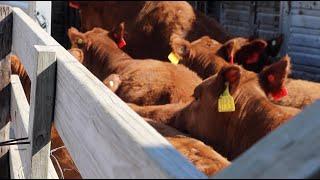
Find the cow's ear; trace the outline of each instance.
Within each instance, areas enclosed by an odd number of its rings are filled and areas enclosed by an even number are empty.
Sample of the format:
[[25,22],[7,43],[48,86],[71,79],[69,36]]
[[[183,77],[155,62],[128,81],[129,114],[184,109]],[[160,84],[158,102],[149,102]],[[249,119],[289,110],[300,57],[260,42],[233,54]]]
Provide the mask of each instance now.
[[82,50],[78,48],[72,48],[68,50],[70,53],[71,54],[81,63],[83,63],[84,58],[84,54]]
[[121,22],[118,26],[114,27],[112,31],[111,32],[111,36],[115,41],[117,44],[119,48],[121,48],[125,46],[126,46],[126,42],[124,38],[125,34],[126,34],[125,29],[125,23],[123,22]]
[[221,89],[224,90],[225,88],[226,83],[230,84],[229,85],[229,90],[230,94],[233,94],[237,89],[238,88],[241,76],[241,70],[239,66],[235,65],[229,65],[224,67],[220,70],[220,71],[217,78],[219,79],[221,83],[220,85],[224,88]]
[[172,50],[172,52],[179,56],[183,58],[188,57],[190,54],[191,47],[191,43],[188,41],[178,36],[173,35],[171,38],[170,42]]
[[228,62],[232,64],[234,63],[234,58],[235,44],[236,46],[235,41],[231,40],[223,44],[217,52],[217,54],[227,61]]
[[68,36],[71,44],[71,48],[76,48],[80,47],[86,43],[86,40],[84,34],[78,31],[79,30],[73,27],[70,27],[68,30]]
[[114,38],[118,40],[123,39],[125,34],[125,24],[126,23],[122,22],[120,24],[113,28],[113,30],[111,32]]
[[236,57],[239,62],[246,64],[253,64],[258,62],[260,58],[260,56],[264,51],[267,46],[267,42],[263,40],[259,39],[258,39],[250,42],[249,44],[245,45],[238,50]]
[[286,95],[287,95],[287,91],[285,87],[285,81],[290,71],[290,57],[286,54],[280,61],[276,62],[265,68],[260,72],[259,77],[260,83],[267,95],[271,95],[276,99],[278,99]]

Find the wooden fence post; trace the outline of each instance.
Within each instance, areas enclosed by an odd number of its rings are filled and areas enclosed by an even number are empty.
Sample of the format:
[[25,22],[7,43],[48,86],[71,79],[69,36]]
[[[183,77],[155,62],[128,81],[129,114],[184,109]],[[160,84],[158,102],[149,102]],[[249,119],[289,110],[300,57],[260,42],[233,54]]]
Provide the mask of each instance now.
[[29,75],[31,80],[31,88],[29,126],[29,138],[31,142],[31,178],[41,178],[46,179],[48,176],[48,162],[50,157],[50,153],[51,127],[53,119],[54,113],[55,94],[56,72],[56,57],[55,50],[53,46],[41,46],[35,45],[34,47],[35,51],[34,51],[36,59],[35,68],[32,75]]
[[[8,6],[0,6],[0,142],[4,141],[9,139],[9,132],[10,110],[10,76],[11,72],[10,63],[9,59],[5,57],[11,52],[12,40],[12,27],[13,17],[11,8]],[[9,164],[8,162],[9,156],[8,152],[9,148],[7,147],[0,147],[0,178],[9,178],[10,171],[9,170]]]

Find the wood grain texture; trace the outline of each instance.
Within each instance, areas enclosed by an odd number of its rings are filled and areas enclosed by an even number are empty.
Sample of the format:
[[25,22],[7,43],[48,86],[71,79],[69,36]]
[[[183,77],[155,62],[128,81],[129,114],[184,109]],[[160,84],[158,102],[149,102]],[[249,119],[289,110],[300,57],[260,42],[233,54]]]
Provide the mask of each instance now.
[[36,63],[32,60],[36,59],[35,55],[31,50],[32,47],[33,49],[33,45],[60,45],[54,39],[33,20],[19,8],[13,8],[13,26],[12,35],[13,39],[12,46],[12,52],[18,56],[25,68],[31,81],[34,79],[35,73]]
[[51,128],[52,123],[53,119],[54,110],[55,94],[56,72],[56,57],[55,53],[54,48],[47,46],[41,46],[35,45],[33,49],[29,50],[35,54],[36,59],[34,59],[36,65],[35,74],[34,78],[36,79],[31,80],[31,86],[29,126],[29,138],[31,141],[32,152],[31,167],[31,178],[46,178],[48,175],[48,162],[50,158]]
[[214,179],[227,178],[249,178],[247,179],[256,178],[277,178],[281,179],[286,178],[298,179],[319,178],[320,176],[320,145],[319,141],[320,137],[320,133],[319,129],[320,125],[319,111],[320,107],[320,99],[313,104],[309,106],[303,111],[287,123],[281,126],[277,129],[258,142],[233,162],[233,164],[215,176],[211,177]]
[[[1,5],[0,8],[0,142],[5,141],[9,139],[9,126],[10,116],[9,112],[10,106],[10,64],[9,59],[5,57],[10,53],[11,49],[12,35],[12,12],[9,6],[5,6]],[[9,173],[8,158],[9,160],[8,152],[9,148],[6,146],[2,146],[4,147],[0,147],[0,178],[9,178]]]
[[[11,99],[11,111],[10,109],[12,119],[11,124],[15,138],[20,138],[28,136],[29,116],[29,105],[19,78],[17,75],[11,75],[11,82],[12,86],[11,93],[12,94]],[[30,175],[31,169],[30,158],[30,145],[15,145],[10,147],[10,167],[15,167],[10,169],[11,171],[11,179],[22,179],[32,176]],[[49,160],[48,165],[48,179],[57,179],[58,176],[54,168],[51,160]]]
[[63,48],[57,49],[57,85],[56,98],[55,121],[56,127],[78,168],[83,178],[174,178],[205,178],[204,174],[198,171],[192,164],[173,148],[171,144],[113,93],[70,54]]

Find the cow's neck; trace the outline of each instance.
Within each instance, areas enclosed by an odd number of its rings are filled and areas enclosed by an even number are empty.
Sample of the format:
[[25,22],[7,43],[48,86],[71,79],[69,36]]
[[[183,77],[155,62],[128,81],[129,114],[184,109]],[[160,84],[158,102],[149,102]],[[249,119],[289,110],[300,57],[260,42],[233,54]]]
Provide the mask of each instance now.
[[287,110],[286,107],[279,106],[272,103],[268,99],[262,99],[244,102],[247,104],[242,108],[244,108],[240,113],[236,115],[238,117],[231,117],[226,121],[233,122],[228,125],[229,129],[225,135],[226,139],[219,141],[221,142],[223,141],[228,142],[223,145],[224,152],[229,152],[225,155],[231,159],[236,157],[240,154],[246,150],[256,142],[275,129],[293,117],[297,112]]
[[215,74],[220,70],[223,65],[227,64],[226,62],[217,56],[216,56],[214,52],[210,53],[211,52],[207,52],[203,53],[196,53],[200,55],[190,55],[190,57],[182,60],[182,64],[183,64],[189,68],[194,71],[203,79],[205,79]]
[[102,71],[110,73],[113,73],[121,63],[133,59],[127,54],[117,47],[112,47],[112,46],[105,43],[101,43],[97,42],[92,45],[92,46],[89,51],[92,56],[91,60],[98,69],[102,69]]

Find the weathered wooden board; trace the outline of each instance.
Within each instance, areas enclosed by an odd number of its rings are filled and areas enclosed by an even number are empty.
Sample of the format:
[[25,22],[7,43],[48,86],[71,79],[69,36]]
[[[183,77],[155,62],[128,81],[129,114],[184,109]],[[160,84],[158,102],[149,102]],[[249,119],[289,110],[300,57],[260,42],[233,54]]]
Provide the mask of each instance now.
[[32,59],[34,60],[36,65],[35,70],[35,79],[31,80],[31,94],[29,124],[29,138],[31,141],[32,152],[31,167],[31,178],[46,178],[48,175],[48,164],[50,157],[51,133],[51,127],[53,119],[54,111],[55,95],[56,73],[56,63],[55,48],[48,46],[40,46],[36,45],[30,51],[35,54],[36,59]]
[[55,119],[55,125],[60,135],[77,166],[83,178],[166,178],[170,177],[177,178],[205,178],[205,176],[200,172],[187,160],[173,148],[171,144],[114,94],[70,54],[65,49],[61,48],[57,52],[57,79]]
[[[10,53],[11,49],[12,35],[12,12],[9,6],[5,6],[1,5],[0,8],[0,142],[4,141],[9,139],[9,124],[10,116],[9,112],[10,104],[10,63],[6,56]],[[9,174],[8,159],[9,158],[8,153],[9,148],[6,146],[2,146],[4,147],[0,147],[0,178],[9,178]]]
[[[16,75],[12,75],[11,78],[12,89],[11,90],[11,107],[10,111],[12,119],[11,124],[15,138],[22,138],[28,136],[29,118],[29,105],[22,86],[18,76]],[[30,145],[15,145],[10,147],[10,167],[15,167],[10,170],[12,179],[24,179],[31,176],[30,174],[31,170],[30,157]],[[58,177],[52,163],[49,159],[48,166],[48,179],[57,179]]]
[[258,142],[237,159],[233,161],[233,164],[212,178],[216,179],[223,178],[249,178],[247,179],[256,178],[277,178],[281,179],[288,178],[296,178],[301,179],[316,178],[320,178],[320,145],[319,141],[320,137],[320,133],[319,129],[320,125],[319,111],[320,107],[320,99],[318,101],[308,107],[291,121],[281,126],[276,130]]
[[12,46],[12,52],[17,55],[23,64],[32,82],[32,78],[34,80],[36,63],[35,63],[34,59],[36,59],[35,54],[30,51],[33,45],[60,45],[33,20],[19,8],[13,8],[13,28],[12,35],[13,39]]

